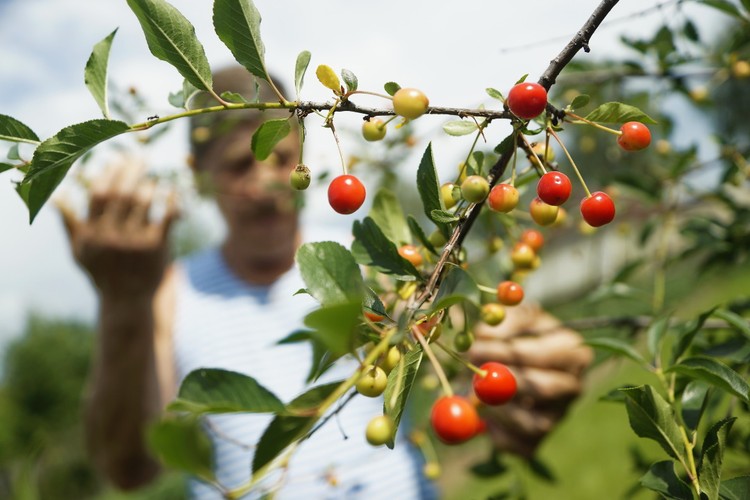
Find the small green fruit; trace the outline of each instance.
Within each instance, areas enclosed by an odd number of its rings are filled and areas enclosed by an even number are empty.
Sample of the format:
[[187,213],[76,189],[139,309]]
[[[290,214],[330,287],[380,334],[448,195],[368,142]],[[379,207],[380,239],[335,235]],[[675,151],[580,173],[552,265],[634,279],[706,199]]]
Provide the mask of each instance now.
[[461,191],[463,198],[472,203],[480,203],[486,198],[490,190],[489,182],[483,176],[473,175],[468,177],[461,183]]
[[311,182],[311,178],[310,169],[306,165],[302,164],[298,164],[295,168],[290,174],[290,178],[289,181],[292,188],[296,190],[304,190],[308,188]]
[[381,119],[375,118],[370,118],[369,120],[364,122],[362,128],[362,133],[364,138],[368,141],[373,142],[382,140],[385,136],[387,130],[385,124]]
[[366,428],[366,438],[369,444],[376,446],[380,446],[385,444],[392,438],[394,431],[394,424],[391,418],[386,415],[379,415],[370,420]]

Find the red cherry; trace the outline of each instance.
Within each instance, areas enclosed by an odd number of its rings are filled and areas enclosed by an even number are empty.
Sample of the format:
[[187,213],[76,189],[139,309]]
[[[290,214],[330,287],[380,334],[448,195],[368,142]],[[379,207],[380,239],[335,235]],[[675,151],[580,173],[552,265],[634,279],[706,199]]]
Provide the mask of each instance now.
[[544,243],[544,237],[541,232],[535,229],[527,229],[522,232],[520,238],[520,242],[525,243],[531,247],[536,253],[543,247]]
[[637,151],[646,148],[651,143],[651,133],[647,126],[639,122],[627,122],[620,127],[621,134],[617,140],[618,144],[626,151]]
[[477,432],[480,420],[475,407],[466,399],[460,396],[443,396],[437,400],[433,406],[431,413],[431,424],[436,434],[440,440],[447,444],[458,444],[466,441],[473,437]]
[[366,192],[365,187],[359,179],[351,175],[340,175],[332,180],[328,189],[328,198],[330,206],[337,212],[341,214],[350,214],[359,209],[365,200]]
[[594,227],[599,227],[609,223],[615,218],[615,205],[611,198],[604,192],[599,191],[591,194],[591,196],[585,198],[581,201],[580,208],[581,213],[585,221],[590,225]]
[[551,171],[544,174],[540,179],[537,185],[537,193],[540,199],[549,205],[556,206],[562,205],[569,197],[572,190],[572,186],[568,177],[563,173],[555,171]]
[[524,299],[524,291],[521,285],[512,281],[504,281],[499,283],[497,289],[497,298],[500,303],[506,305],[511,306],[519,304]]
[[516,394],[517,388],[517,383],[515,377],[511,372],[504,364],[496,362],[486,362],[479,368],[487,373],[484,377],[476,373],[473,378],[473,385],[474,391],[479,400],[488,405],[500,405],[506,403]]
[[524,82],[515,85],[510,91],[507,98],[506,103],[513,114],[522,119],[531,119],[539,115],[545,110],[547,102],[547,93],[544,87],[537,83],[531,82]]
[[423,258],[418,248],[414,245],[409,244],[405,244],[398,248],[398,252],[400,256],[409,261],[413,266],[417,267],[421,266],[423,262]]
[[499,212],[507,213],[514,209],[517,205],[519,200],[519,192],[515,187],[509,184],[500,183],[494,186],[491,190],[488,196],[487,202],[491,210]]

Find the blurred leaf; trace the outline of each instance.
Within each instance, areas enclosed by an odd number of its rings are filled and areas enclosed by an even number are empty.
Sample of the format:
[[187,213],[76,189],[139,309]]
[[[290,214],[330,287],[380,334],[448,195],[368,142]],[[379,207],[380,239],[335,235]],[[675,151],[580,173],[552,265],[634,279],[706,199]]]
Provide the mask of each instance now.
[[692,380],[687,385],[683,391],[681,397],[681,412],[683,420],[688,428],[693,430],[697,429],[706,406],[706,397],[710,386],[699,380]]
[[677,328],[675,332],[676,340],[673,347],[671,361],[672,363],[678,360],[688,349],[692,343],[695,336],[700,330],[708,317],[711,316],[716,308],[713,308],[704,312],[698,318],[688,321]]
[[108,61],[112,42],[117,30],[116,29],[102,40],[95,45],[85,67],[84,78],[85,83],[101,110],[105,118],[109,119],[110,117],[107,95],[107,79]]
[[400,245],[411,243],[412,237],[400,202],[394,193],[386,188],[380,188],[375,195],[369,215],[382,231],[385,236],[396,245]]
[[674,467],[674,462],[669,460],[658,462],[653,464],[645,475],[640,480],[641,485],[658,493],[667,499],[674,500],[693,500],[693,493],[690,487],[675,474]]
[[739,10],[736,5],[727,0],[698,0],[698,2],[711,7],[715,9],[738,19],[744,19],[743,15]]
[[[393,421],[397,429],[409,398],[409,394],[413,385],[423,357],[423,351],[419,346],[408,352],[402,358],[403,362],[389,372],[387,385],[384,394],[384,414],[390,417]],[[386,443],[389,448],[393,450],[396,432],[394,433],[389,443]]]
[[[512,151],[515,147],[515,134],[511,133],[511,134],[504,138],[503,141],[494,148],[494,152],[500,155],[503,155]],[[536,174],[533,176],[536,177]]]
[[712,358],[700,356],[683,359],[681,362],[665,370],[665,372],[673,372],[710,383],[710,384],[741,398],[744,402],[750,402],[750,387],[743,377],[726,365]]
[[291,129],[288,119],[272,119],[264,122],[253,134],[251,144],[251,148],[257,160],[264,161],[273,151],[276,145],[290,133]]
[[731,311],[724,309],[718,309],[713,312],[713,316],[721,319],[727,322],[733,328],[746,337],[746,339],[750,340],[750,324],[747,319]]
[[450,264],[446,264],[446,268],[444,274],[439,290],[429,309],[428,316],[434,313],[457,303],[465,301],[473,302],[479,305],[480,299],[480,292],[474,279],[464,270],[458,266]]
[[626,399],[623,391],[625,390],[640,387],[633,385],[625,385],[610,391],[606,394],[600,397],[598,401],[607,402],[611,402],[624,403]]
[[200,90],[194,86],[187,80],[183,80],[182,90],[168,95],[168,100],[171,105],[178,108],[189,109],[190,101]]
[[347,69],[341,69],[341,75],[349,92],[357,90],[358,86],[358,80],[355,74],[351,71]]
[[125,123],[120,121],[99,119],[68,126],[64,128],[52,137],[41,143],[34,152],[29,172],[23,180],[23,184],[28,186],[28,198],[27,202],[32,222],[42,207],[62,180],[74,162],[97,144],[128,131],[130,127]]
[[401,88],[399,84],[395,82],[388,82],[384,84],[384,90],[385,90],[387,94],[392,96]]
[[352,245],[352,252],[357,262],[363,265],[371,266],[381,272],[394,275],[399,279],[407,281],[422,280],[420,272],[408,261],[399,255],[397,246],[388,239],[372,218],[366,217],[361,221],[354,221],[352,232],[355,239]]
[[336,356],[341,356],[351,351],[353,347],[353,338],[357,331],[357,326],[361,323],[362,303],[360,299],[356,302],[329,304],[324,305],[308,314],[304,319],[304,324],[313,330],[310,335],[319,340]]
[[251,0],[214,0],[213,19],[214,29],[221,41],[227,46],[237,62],[243,66],[252,74],[271,83],[271,79],[266,69],[264,57],[265,49],[260,32],[261,15]]
[[750,496],[750,475],[746,475],[724,480],[723,480],[720,485],[719,495],[722,500],[747,500]]
[[198,419],[194,417],[169,417],[158,422],[152,426],[148,433],[148,441],[150,446],[157,454],[162,461],[167,465],[189,473],[205,481],[214,482],[215,478],[213,472],[213,448]]
[[236,92],[228,91],[220,93],[220,97],[227,102],[244,104],[251,102],[241,94]]
[[590,121],[602,123],[623,123],[631,121],[636,121],[644,123],[653,124],[658,123],[635,106],[630,105],[618,102],[608,102],[599,106],[588,114],[585,118]]
[[453,136],[461,136],[470,134],[476,132],[478,129],[477,125],[474,121],[464,120],[456,120],[447,122],[443,125],[443,129],[446,134]]
[[10,170],[15,168],[15,165],[7,163],[0,162],[0,173]]
[[298,330],[293,332],[286,337],[277,342],[279,345],[305,342],[309,344],[311,348],[312,361],[306,379],[306,383],[310,383],[316,380],[332,366],[333,362],[337,360],[340,356],[335,356],[327,348],[323,342],[316,337],[312,331],[306,330]]
[[493,450],[489,458],[485,461],[472,465],[470,468],[471,473],[477,477],[486,478],[491,478],[505,473],[508,469],[501,461],[501,454]]
[[684,446],[673,409],[651,386],[647,385],[628,389],[621,389],[626,397],[626,405],[629,421],[632,429],[639,437],[648,438],[656,441],[673,458],[686,463]]
[[169,406],[169,411],[184,411],[199,415],[206,413],[228,413],[232,412],[267,413],[283,411],[284,404],[271,392],[257,382],[253,377],[228,370],[202,368],[190,372],[180,385],[177,397]]
[[361,303],[364,292],[364,286],[360,270],[350,252],[340,244],[333,242],[304,243],[297,251],[296,258],[300,271],[309,293],[323,305],[339,303],[357,302]]
[[319,407],[343,382],[340,380],[311,388],[291,401],[286,407],[287,412],[301,416],[305,413],[312,411],[316,411]]
[[648,365],[647,361],[643,358],[641,354],[628,343],[620,339],[608,337],[602,337],[585,340],[585,343],[590,346],[599,349],[618,355],[627,357],[643,366]]
[[295,91],[298,100],[303,86],[304,78],[305,74],[310,62],[311,58],[311,53],[305,50],[299,53],[296,60],[295,69]]
[[209,64],[203,47],[196,37],[193,25],[174,7],[163,0],[127,0],[128,4],[138,19],[144,33],[149,49],[153,55],[159,59],[167,62],[177,69],[181,75],[197,88],[208,91],[212,88],[212,76]]
[[16,142],[25,142],[33,144],[38,144],[40,141],[37,135],[27,126],[21,122],[7,115],[0,114],[0,140]]
[[440,193],[440,186],[438,181],[438,177],[434,162],[431,142],[427,147],[421,159],[417,174],[417,186],[422,202],[425,213],[429,219],[436,223],[443,233],[448,234],[448,229],[446,225],[439,221],[435,221],[432,217],[432,210],[446,210]]
[[668,315],[659,317],[652,322],[649,326],[646,335],[649,352],[654,360],[660,359],[660,356],[662,341],[668,330],[671,317],[672,316]]
[[694,42],[700,42],[700,36],[696,26],[689,18],[685,23],[683,28],[683,32],[688,39]]
[[407,218],[408,225],[412,233],[422,245],[424,245],[432,254],[439,255],[435,247],[434,247],[425,233],[414,217],[413,218],[410,214]]
[[431,219],[435,222],[443,223],[448,224],[459,221],[461,217],[459,217],[452,212],[445,210],[440,210],[436,209],[431,211]]
[[19,144],[14,142],[8,150],[7,154],[6,155],[7,159],[14,160],[21,160],[20,154],[19,151]]
[[341,84],[339,79],[336,73],[330,66],[326,65],[319,65],[316,69],[316,75],[318,79],[322,85],[336,93],[340,93],[341,88]]
[[493,88],[485,88],[486,92],[490,97],[498,100],[504,103],[505,99],[503,95],[500,91]]
[[531,472],[537,477],[545,481],[553,484],[557,482],[557,479],[549,466],[542,461],[537,457],[532,457],[529,461],[529,467]]
[[575,97],[569,106],[574,110],[579,109],[585,107],[590,101],[590,96],[585,94],[580,94]]
[[252,472],[254,474],[277,457],[291,444],[306,435],[312,428],[317,419],[312,417],[299,417],[293,416],[277,415],[265,430],[257,444],[252,463]]
[[711,427],[707,433],[702,448],[700,464],[698,471],[699,483],[702,491],[708,496],[709,500],[717,500],[719,496],[722,466],[727,436],[736,418],[732,417],[721,420]]

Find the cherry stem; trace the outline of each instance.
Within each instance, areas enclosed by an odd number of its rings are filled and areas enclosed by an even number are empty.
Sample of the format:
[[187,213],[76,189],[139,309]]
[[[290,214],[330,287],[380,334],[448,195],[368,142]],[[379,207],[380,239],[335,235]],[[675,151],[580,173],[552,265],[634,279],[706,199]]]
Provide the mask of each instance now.
[[491,294],[495,295],[498,291],[494,288],[479,284],[477,284],[478,289],[481,291]]
[[565,120],[569,123],[574,124],[586,124],[592,126],[596,128],[618,136],[622,135],[621,131],[614,129],[608,127],[595,122],[590,121],[571,112],[567,112],[565,117],[570,116],[576,121]]
[[510,185],[514,187],[516,175],[517,153],[517,139],[516,134],[514,134],[513,141],[513,158],[511,172]]
[[468,361],[459,355],[452,349],[444,345],[440,341],[435,341],[435,344],[439,347],[445,352],[458,361],[466,367],[478,375],[483,378],[487,376],[487,371],[483,370],[472,363]]
[[332,120],[329,123],[329,127],[331,130],[334,137],[337,148],[339,155],[342,168],[344,176],[348,174],[348,173],[346,164],[342,150],[339,138]]
[[539,158],[536,154],[528,141],[525,136],[521,132],[517,135],[520,136],[525,145],[527,150],[531,153],[531,156],[536,163],[540,168],[543,174],[548,173],[545,167]]
[[547,127],[547,131],[554,137],[563,150],[566,156],[570,162],[576,174],[586,193],[587,197],[591,197],[591,193],[584,180],[575,162],[567,149],[562,141],[556,133],[551,127]]
[[412,329],[413,335],[421,345],[425,354],[426,354],[432,365],[441,384],[443,391],[446,396],[453,396],[453,391],[441,366],[434,353],[417,326],[413,326]]
[[344,99],[348,99],[351,95],[358,94],[363,94],[370,95],[390,100],[394,99],[392,96],[375,92],[362,90],[354,90],[346,93],[342,96]]

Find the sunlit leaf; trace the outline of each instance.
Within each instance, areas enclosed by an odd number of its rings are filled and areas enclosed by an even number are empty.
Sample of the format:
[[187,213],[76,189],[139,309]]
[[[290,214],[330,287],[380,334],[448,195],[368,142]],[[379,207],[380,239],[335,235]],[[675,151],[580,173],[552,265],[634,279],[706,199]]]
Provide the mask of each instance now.
[[311,411],[316,411],[323,402],[341,385],[343,381],[334,382],[318,386],[311,388],[288,403],[286,407],[286,412],[303,416]]
[[437,224],[445,234],[448,234],[448,228],[443,222],[432,220],[432,210],[439,210],[444,211],[445,207],[440,192],[440,186],[438,180],[438,176],[434,162],[431,142],[427,147],[421,159],[417,174],[417,186],[423,205],[424,211],[428,218]]
[[395,82],[388,82],[384,84],[384,89],[388,94],[392,96],[401,88],[399,84]]
[[257,160],[264,161],[273,151],[276,145],[288,135],[291,131],[291,127],[288,119],[272,119],[264,122],[253,134],[251,144],[251,148]]
[[489,96],[502,102],[505,102],[505,99],[503,95],[499,90],[492,88],[485,88],[486,92]]
[[362,303],[361,300],[354,302],[330,304],[324,305],[308,314],[304,320],[304,324],[312,330],[310,334],[319,341],[336,356],[341,356],[351,351],[354,346],[353,340],[357,331],[357,326],[361,323]]
[[21,122],[7,115],[0,114],[0,140],[16,142],[22,142],[34,144],[38,144],[40,141],[37,135],[27,126]]
[[478,128],[477,124],[473,121],[467,120],[456,120],[447,122],[443,125],[443,129],[448,135],[455,136],[461,136],[470,134],[476,132]]
[[326,65],[319,65],[316,69],[316,75],[321,84],[327,88],[335,92],[335,93],[339,93],[341,89],[341,84],[337,74],[330,66]]
[[203,47],[196,37],[194,26],[174,7],[163,0],[127,0],[128,4],[137,17],[145,36],[149,48],[152,54],[159,59],[167,62],[177,69],[179,73],[195,87],[207,91],[212,88],[212,76],[209,64]]
[[360,270],[351,253],[340,244],[333,242],[319,242],[303,244],[297,252],[296,259],[309,293],[322,304],[329,304],[355,302],[361,303],[364,292],[364,286]]
[[311,58],[311,53],[305,50],[299,53],[296,60],[295,67],[295,90],[297,98],[299,99],[300,93],[303,86],[305,74],[310,62]]
[[678,477],[674,470],[674,462],[669,460],[658,462],[653,464],[645,475],[640,480],[641,485],[658,493],[664,498],[671,500],[690,500],[694,497],[691,488],[683,481]]
[[699,356],[687,358],[667,369],[666,372],[675,372],[698,380],[702,380],[711,384],[740,398],[746,402],[750,402],[750,387],[743,377],[728,366],[713,358]]
[[112,42],[117,30],[116,28],[112,33],[96,44],[86,64],[84,75],[85,83],[101,110],[105,118],[109,119],[110,117],[107,94],[107,83],[108,61]]
[[379,226],[372,218],[366,217],[361,221],[354,221],[352,232],[355,239],[352,245],[352,251],[358,263],[372,267],[381,272],[395,275],[398,279],[407,280],[422,279],[420,272],[408,261],[399,255],[397,246],[388,239]]
[[707,495],[710,500],[718,499],[720,486],[723,460],[727,436],[733,424],[737,417],[730,417],[717,422],[707,433],[702,447],[701,458],[698,474],[701,490]]
[[[390,417],[393,421],[396,427],[398,427],[408,401],[410,392],[413,385],[423,357],[423,352],[420,348],[416,348],[408,352],[402,357],[403,363],[392,369],[388,376],[388,381],[384,395],[384,414]],[[392,449],[394,445],[395,433],[387,446]]]
[[357,90],[358,86],[358,80],[355,74],[351,71],[347,69],[342,69],[341,74],[342,78],[344,81],[348,91],[353,91]]
[[709,385],[699,380],[692,380],[687,385],[683,391],[681,397],[681,412],[683,420],[689,429],[697,429],[706,406]]
[[747,500],[750,496],[750,475],[746,475],[724,480],[721,482],[719,492],[721,500]]
[[317,419],[310,417],[302,417],[281,415],[277,415],[265,430],[257,444],[252,463],[252,472],[255,473],[279,456],[287,447],[307,434],[312,428]]
[[608,102],[599,106],[588,114],[585,118],[590,121],[604,123],[623,123],[631,121],[635,121],[644,123],[653,124],[658,123],[635,106],[630,105],[618,102]]
[[650,385],[621,390],[626,397],[626,407],[631,427],[638,436],[656,441],[671,457],[686,463],[685,454],[685,449],[673,409]]
[[379,227],[389,240],[398,245],[410,243],[412,238],[400,202],[393,192],[385,188],[381,188],[375,195],[372,206],[368,214]]

